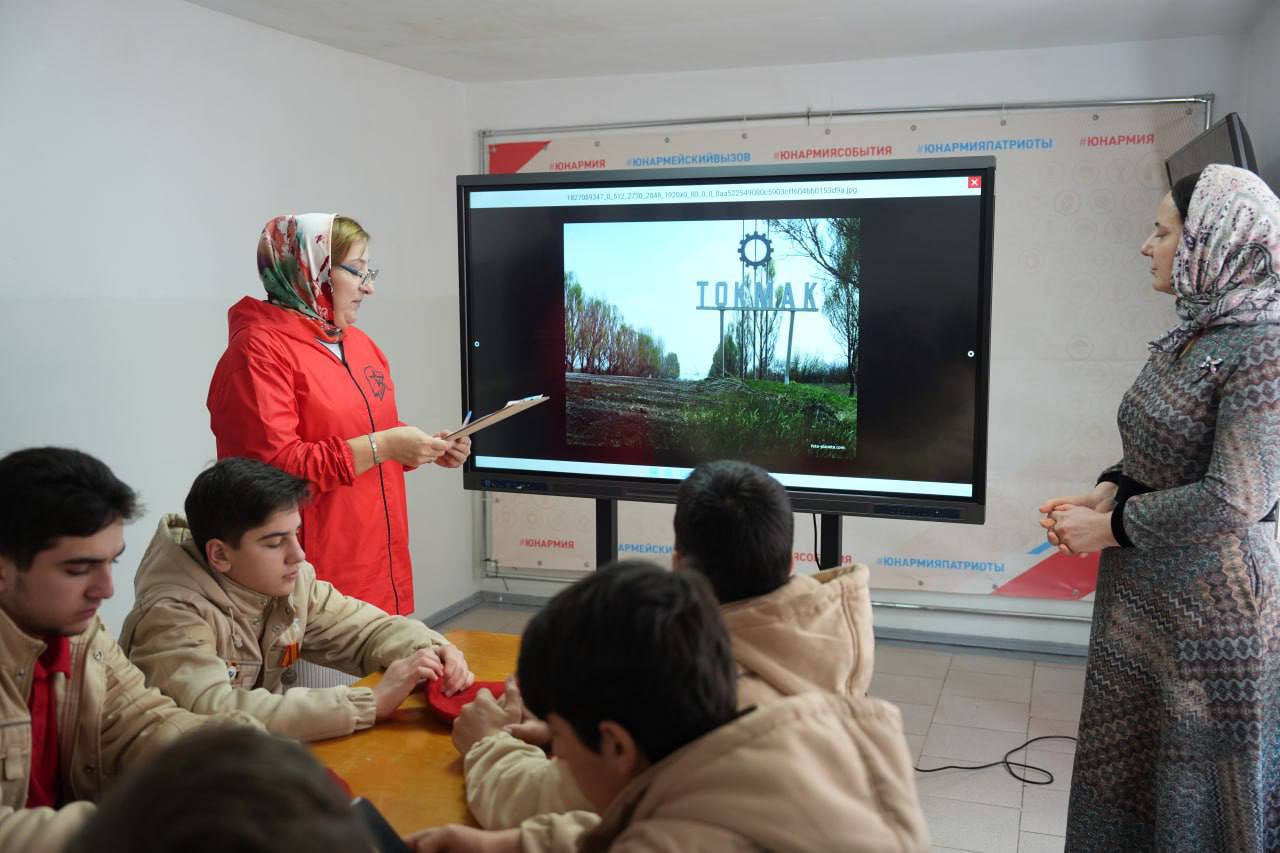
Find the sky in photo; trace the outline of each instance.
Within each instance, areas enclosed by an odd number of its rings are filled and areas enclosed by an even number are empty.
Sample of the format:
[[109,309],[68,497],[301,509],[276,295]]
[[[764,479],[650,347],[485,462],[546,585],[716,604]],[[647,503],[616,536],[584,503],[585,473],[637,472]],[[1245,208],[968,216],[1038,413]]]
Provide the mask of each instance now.
[[[697,309],[701,299],[706,306],[715,307],[715,281],[728,281],[728,304],[733,306],[735,284],[742,279],[743,268],[737,251],[745,234],[766,232],[765,220],[566,223],[564,229],[565,271],[574,273],[586,298],[599,298],[615,306],[624,322],[661,340],[665,351],[678,354],[683,379],[705,379],[719,340],[719,311]],[[790,282],[796,307],[804,307],[805,282],[818,282],[812,297],[821,309],[824,278],[816,264],[779,232],[771,232],[776,287]],[[828,320],[819,312],[796,312],[792,356],[793,362],[815,354],[827,362],[840,363],[844,357],[843,345],[834,337]],[[780,314],[775,356],[780,362],[786,353],[788,314]],[[743,315],[729,310],[725,314],[725,327]],[[710,282],[702,295],[698,281]]]

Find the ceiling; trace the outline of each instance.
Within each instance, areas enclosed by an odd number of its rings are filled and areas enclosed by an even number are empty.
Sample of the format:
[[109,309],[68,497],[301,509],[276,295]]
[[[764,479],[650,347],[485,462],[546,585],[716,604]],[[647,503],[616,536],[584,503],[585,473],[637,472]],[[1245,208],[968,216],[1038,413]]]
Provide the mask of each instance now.
[[201,6],[337,48],[466,83],[806,64],[888,57],[1243,34],[1274,0],[790,0],[478,0],[189,0]]

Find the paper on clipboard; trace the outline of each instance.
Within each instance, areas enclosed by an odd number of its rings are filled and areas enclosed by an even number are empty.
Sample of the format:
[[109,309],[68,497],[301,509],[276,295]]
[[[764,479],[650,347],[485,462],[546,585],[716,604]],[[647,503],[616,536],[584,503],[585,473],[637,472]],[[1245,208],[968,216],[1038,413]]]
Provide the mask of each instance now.
[[504,407],[500,409],[473,420],[448,435],[445,440],[450,440],[472,434],[546,401],[550,398],[545,395],[535,395],[518,400],[508,401]]

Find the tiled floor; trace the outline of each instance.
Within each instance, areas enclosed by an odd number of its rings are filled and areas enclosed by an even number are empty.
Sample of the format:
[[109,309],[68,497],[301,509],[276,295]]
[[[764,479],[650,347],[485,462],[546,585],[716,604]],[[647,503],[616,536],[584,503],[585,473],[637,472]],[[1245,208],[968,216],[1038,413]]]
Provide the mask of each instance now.
[[[1038,735],[1075,735],[1084,683],[1083,662],[1072,658],[1037,658],[1027,655],[879,642],[871,694],[900,705],[907,734],[918,767],[926,768],[952,764],[979,764],[997,760],[1009,750]],[[1069,740],[1040,741],[1012,758],[1047,769],[1055,776],[1052,785],[1029,785],[1012,778],[1001,766],[978,771],[944,771],[934,774],[918,773],[916,780],[935,851],[978,851],[982,853],[1060,853],[1064,847],[1065,822],[1074,746]]]
[[[1082,659],[1047,657],[879,641],[870,694],[896,703],[902,711],[908,742],[918,767],[926,768],[950,764],[981,764],[999,759],[1009,750],[1039,735],[1075,735],[1084,683]],[[1064,740],[1040,741],[1012,758],[1047,769],[1055,776],[1052,785],[1024,785],[1000,767],[977,771],[948,771],[916,774],[917,787],[930,829],[933,852],[970,851],[977,853],[1061,853],[1064,848],[1065,821],[1075,744]],[[440,627],[518,633],[535,611],[534,607],[477,607]]]

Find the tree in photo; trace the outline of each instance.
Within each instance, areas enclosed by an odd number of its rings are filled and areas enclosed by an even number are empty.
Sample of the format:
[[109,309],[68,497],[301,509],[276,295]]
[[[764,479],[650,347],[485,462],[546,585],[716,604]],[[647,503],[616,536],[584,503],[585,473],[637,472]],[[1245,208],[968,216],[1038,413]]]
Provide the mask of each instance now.
[[724,336],[714,352],[711,365],[708,374],[708,378],[717,379],[728,376],[740,377],[742,372],[742,362],[740,346],[737,341],[738,337],[738,324],[731,322],[725,330]]
[[574,336],[576,357],[573,369],[590,373],[604,373],[610,361],[613,344],[611,337],[616,331],[618,321],[615,308],[602,300],[592,297],[582,301]]
[[582,322],[585,309],[585,300],[582,289],[574,273],[566,271],[564,275],[565,344],[564,365],[566,371],[575,371],[580,369],[584,355],[583,347]]
[[[773,362],[781,323],[781,312],[758,312],[748,312],[752,327],[753,351],[752,369],[755,379],[767,379]],[[765,268],[764,292],[767,292],[769,301],[764,305],[758,304],[761,300],[757,298],[757,307],[781,307],[784,295],[783,289],[775,285],[776,270],[774,262],[770,259]],[[757,287],[757,297],[764,294]]]
[[730,374],[736,377],[745,379],[751,366],[755,362],[754,343],[755,339],[751,325],[744,315],[740,314],[738,320],[731,324],[737,350],[736,370]]
[[566,372],[620,375],[655,378],[666,378],[668,367],[674,367],[673,379],[679,377],[679,364],[675,354],[666,354],[661,340],[624,322],[618,309],[602,299],[587,296],[574,273],[566,271],[564,278],[565,352],[564,363]]
[[822,311],[846,355],[849,396],[857,396],[856,382],[860,335],[861,221],[857,218],[769,220],[770,227],[781,232],[820,268],[824,278]]
[[790,376],[792,381],[804,383],[824,385],[836,385],[843,384],[846,379],[846,370],[844,364],[830,362],[817,354],[797,354],[793,355],[790,370]]
[[662,360],[662,367],[661,374],[662,378],[677,379],[680,377],[680,363],[676,352],[666,353]]
[[[741,311],[732,331],[739,354],[738,371],[732,375],[745,379],[767,379],[775,365],[775,352],[781,325],[781,311]],[[784,289],[775,285],[776,267],[771,259],[755,281],[744,275],[745,280],[740,286],[739,304],[748,304],[758,308],[780,308],[784,295]]]
[[639,372],[628,375],[640,375],[658,378],[663,378],[663,343],[647,332],[642,331],[637,334],[636,342],[637,356],[637,368]]

